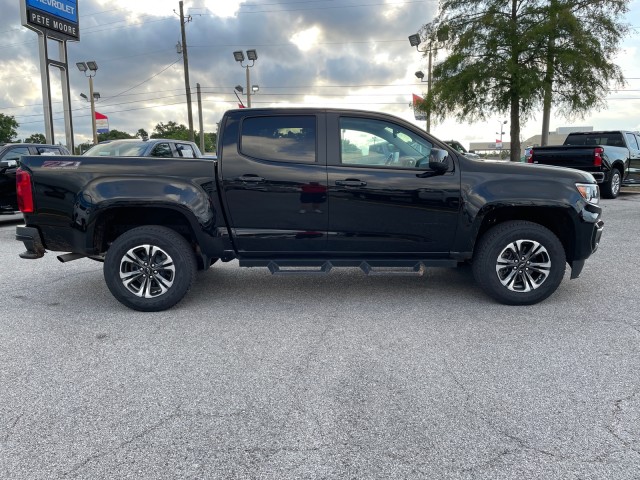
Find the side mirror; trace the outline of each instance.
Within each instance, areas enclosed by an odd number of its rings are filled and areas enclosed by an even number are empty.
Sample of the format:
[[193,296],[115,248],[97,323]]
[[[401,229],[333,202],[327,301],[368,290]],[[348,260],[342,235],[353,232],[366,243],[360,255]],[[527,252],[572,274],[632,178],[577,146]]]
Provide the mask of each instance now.
[[475,154],[476,153],[475,150],[471,150],[467,153],[474,153]]
[[448,152],[445,150],[434,148],[431,151],[429,158],[429,168],[438,174],[442,174],[446,172],[449,168],[448,159]]

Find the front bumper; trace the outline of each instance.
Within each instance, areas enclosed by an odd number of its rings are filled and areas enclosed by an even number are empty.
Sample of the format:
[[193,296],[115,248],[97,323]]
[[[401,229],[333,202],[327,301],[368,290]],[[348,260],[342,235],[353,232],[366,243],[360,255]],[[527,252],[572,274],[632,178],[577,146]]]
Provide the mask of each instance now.
[[575,259],[570,263],[571,267],[571,273],[570,278],[574,279],[578,278],[584,266],[586,260],[589,256],[597,251],[602,235],[604,227],[604,222],[599,219],[592,224],[586,223],[592,226],[589,238],[589,244],[584,249],[584,254]]

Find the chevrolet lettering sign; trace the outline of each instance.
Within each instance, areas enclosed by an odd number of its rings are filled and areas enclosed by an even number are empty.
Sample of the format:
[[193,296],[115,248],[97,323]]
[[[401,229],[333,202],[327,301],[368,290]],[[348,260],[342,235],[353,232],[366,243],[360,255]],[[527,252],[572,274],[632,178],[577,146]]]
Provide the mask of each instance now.
[[23,7],[23,25],[34,30],[46,33],[49,37],[61,40],[79,40],[79,20],[77,4],[77,0],[24,0]]

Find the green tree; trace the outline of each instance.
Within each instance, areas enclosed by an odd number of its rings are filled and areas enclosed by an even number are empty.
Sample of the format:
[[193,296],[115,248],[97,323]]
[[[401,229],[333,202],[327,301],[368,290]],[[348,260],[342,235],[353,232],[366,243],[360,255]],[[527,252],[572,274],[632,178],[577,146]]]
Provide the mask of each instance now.
[[17,134],[17,129],[19,125],[13,116],[8,116],[0,113],[0,142],[11,143],[9,142],[14,142]]
[[[217,141],[217,137],[216,133],[210,132],[209,133],[205,132],[204,136],[205,144],[205,151],[201,153],[207,152],[211,153],[216,151]],[[200,133],[196,131],[196,136],[195,140],[197,145],[200,146]]]
[[[610,81],[619,82],[623,80],[619,69],[611,62],[626,28],[615,17],[625,11],[628,0],[550,0],[442,0],[437,18],[423,27],[423,36],[433,50],[447,50],[447,56],[433,67],[433,84],[424,104],[438,118],[453,114],[461,121],[485,120],[493,115],[509,112],[510,120],[511,160],[518,161],[520,153],[520,122],[532,116],[542,104],[545,90],[551,85],[553,98],[561,108],[564,115],[583,114],[602,105]],[[585,20],[596,14],[611,30],[603,31],[598,23]],[[603,81],[593,79],[599,75],[603,76]]]
[[151,133],[151,138],[161,138],[168,139],[185,140],[189,140],[189,132],[188,127],[182,124],[178,125],[175,121],[170,121],[166,124],[162,123],[157,124],[152,134]]
[[136,137],[142,139],[149,138],[149,135],[147,131],[141,128],[141,129],[138,130],[135,135]]
[[41,144],[45,144],[47,143],[45,135],[40,133],[35,133],[26,138],[24,142],[24,143]]
[[[547,145],[550,113],[552,103],[567,118],[575,115],[580,116],[593,108],[598,109],[606,105],[605,100],[609,87],[624,84],[624,77],[620,68],[611,61],[618,50],[623,37],[628,31],[628,26],[619,21],[627,11],[628,0],[587,0],[583,1],[551,0],[548,5],[547,21],[540,25],[541,33],[546,40],[546,48],[541,49],[538,63],[543,73],[543,108],[542,145]],[[594,33],[593,25],[598,25],[598,31]]]
[[104,134],[98,134],[98,142],[106,141],[107,140],[127,139],[136,138],[131,135],[125,132],[115,129],[111,129],[108,133]]

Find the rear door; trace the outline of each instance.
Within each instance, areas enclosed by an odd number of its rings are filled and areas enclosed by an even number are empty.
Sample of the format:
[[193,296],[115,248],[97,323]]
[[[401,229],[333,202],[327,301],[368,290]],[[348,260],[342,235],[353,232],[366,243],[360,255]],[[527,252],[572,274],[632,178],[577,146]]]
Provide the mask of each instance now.
[[327,179],[326,165],[325,114],[314,111],[296,111],[290,113],[256,112],[232,115],[226,121],[220,156],[221,182],[236,248],[245,254],[272,255],[268,252],[309,253],[325,251],[328,216],[326,201]]
[[336,252],[368,252],[372,254],[448,253],[454,239],[460,205],[460,175],[452,152],[448,158],[449,170],[441,175],[435,175],[428,167],[429,157],[439,152],[447,153],[445,146],[436,144],[410,126],[404,126],[386,117],[376,118],[369,115],[329,113],[328,118],[329,250]]

